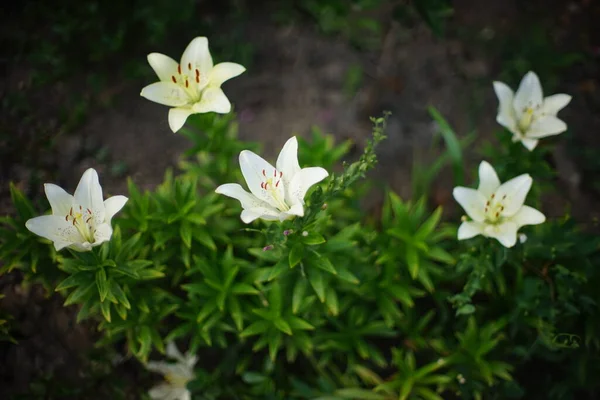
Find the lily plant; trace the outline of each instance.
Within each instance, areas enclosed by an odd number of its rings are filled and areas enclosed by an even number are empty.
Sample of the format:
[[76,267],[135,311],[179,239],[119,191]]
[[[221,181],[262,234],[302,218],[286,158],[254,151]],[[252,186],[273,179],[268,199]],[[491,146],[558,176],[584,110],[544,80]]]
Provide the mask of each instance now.
[[277,220],[281,221],[304,215],[304,198],[310,187],[326,178],[329,174],[324,168],[316,167],[300,168],[297,156],[298,144],[296,137],[292,137],[284,145],[277,159],[275,168],[261,157],[249,150],[243,150],[238,157],[242,173],[250,191],[249,193],[236,183],[223,184],[216,189],[217,193],[239,200],[243,209],[241,216],[243,222],[250,223],[258,218],[269,221]]
[[493,83],[495,92],[499,100],[499,106],[496,121],[507,129],[513,134],[513,142],[519,141],[531,152],[537,145],[540,138],[559,134],[567,130],[567,125],[557,117],[557,113],[571,101],[571,96],[564,94],[556,94],[544,98],[542,88],[538,76],[530,70],[522,79],[516,94],[505,84],[497,81]]
[[501,184],[497,174],[493,167],[487,161],[482,161],[479,166],[479,186],[477,190],[464,187],[456,187],[453,191],[453,196],[472,220],[463,222],[458,229],[458,239],[462,240],[471,238],[480,235],[496,239],[504,246],[508,248],[514,246],[517,240],[517,231],[523,226],[541,224],[546,220],[545,216],[539,211],[523,204],[532,184],[532,177],[528,174],[523,174]]
[[201,113],[214,112],[224,114],[229,113],[231,109],[231,104],[221,88],[222,84],[228,80],[241,74],[246,70],[242,65],[230,62],[224,62],[213,66],[213,62],[206,37],[197,37],[190,42],[185,50],[179,63],[167,56],[159,53],[152,53],[147,56],[148,62],[157,75],[160,81],[144,87],[141,92],[142,96],[154,102],[172,107],[169,111],[168,118],[170,129],[176,133],[185,123],[188,117],[195,113]]
[[191,400],[191,394],[187,387],[188,382],[194,379],[194,367],[197,361],[197,357],[188,352],[184,355],[179,351],[173,342],[168,342],[166,349],[166,357],[175,361],[174,363],[164,361],[148,362],[145,367],[149,370],[164,375],[165,381],[149,390],[148,394],[152,400]]
[[67,247],[79,252],[88,251],[106,241],[110,240],[112,234],[111,219],[127,202],[128,198],[120,195],[111,197],[103,201],[102,187],[100,186],[97,172],[92,167],[83,174],[73,196],[59,186],[48,183],[44,185],[45,193],[52,209],[52,214],[29,219],[26,223],[27,229],[36,234],[52,241],[57,251]]

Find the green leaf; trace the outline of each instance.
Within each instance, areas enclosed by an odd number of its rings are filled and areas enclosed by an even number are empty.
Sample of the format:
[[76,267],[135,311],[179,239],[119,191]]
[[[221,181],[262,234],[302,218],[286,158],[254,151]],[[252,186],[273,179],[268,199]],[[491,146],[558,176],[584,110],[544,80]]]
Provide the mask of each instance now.
[[300,243],[296,243],[291,249],[289,253],[289,264],[290,268],[294,267],[301,261],[304,254],[304,248],[303,244]]
[[292,298],[292,312],[296,314],[300,305],[304,299],[308,283],[306,279],[302,278],[297,281],[293,291]]
[[283,258],[273,267],[269,269],[269,272],[267,276],[267,281],[271,281],[286,271],[290,269],[288,261]]
[[335,268],[331,262],[327,257],[322,256],[315,259],[311,260],[311,265],[329,273],[337,276],[337,272]]
[[12,202],[16,209],[22,221],[24,221],[34,216],[35,214],[35,210],[30,202],[16,186],[10,181],[10,191]]
[[268,295],[269,308],[273,314],[278,316],[281,314],[282,306],[282,295],[281,286],[277,281],[271,285]]
[[119,303],[123,305],[126,309],[131,309],[131,306],[124,292],[121,287],[117,282],[113,281],[111,283],[111,291]]
[[450,254],[440,247],[432,247],[434,248],[430,248],[429,253],[428,251],[427,256],[431,259],[451,265],[455,265],[456,261]]
[[414,246],[408,245],[406,247],[406,260],[410,274],[413,279],[416,279],[419,273],[419,255],[417,250]]
[[314,328],[315,327],[303,319],[300,318],[292,315],[287,318],[287,321],[292,329],[293,330],[313,330]]
[[338,315],[339,312],[338,299],[336,292],[333,288],[329,287],[328,287],[326,292],[326,296],[325,303],[328,309],[334,316]]
[[378,394],[366,389],[356,388],[345,388],[343,389],[339,389],[334,392],[335,395],[340,397],[344,399],[355,400],[386,400],[387,398],[386,396]]
[[425,241],[428,237],[434,230],[437,225],[438,224],[442,214],[442,208],[438,207],[432,214],[421,226],[417,231],[415,235],[415,239],[419,241]]
[[76,289],[68,296],[63,305],[66,306],[80,302],[80,300],[84,299],[87,295],[89,295],[91,291],[96,285],[95,281],[93,281],[86,286],[81,286]]
[[89,283],[93,278],[91,274],[84,272],[79,272],[70,276],[64,280],[56,287],[55,291],[59,291],[73,287],[77,286],[81,286]]
[[100,303],[100,308],[103,315],[106,320],[106,321],[111,322],[110,302],[104,302]]
[[302,236],[302,242],[307,245],[316,245],[321,244],[326,242],[325,238],[321,235],[315,232],[311,232],[306,236]]
[[308,275],[308,278],[310,283],[322,304],[325,301],[325,285],[323,275],[321,271],[317,269],[312,269]]
[[181,224],[180,229],[180,236],[185,246],[189,249],[191,248],[192,240],[192,232],[191,225],[187,222],[185,221]]
[[462,149],[459,141],[453,130],[448,123],[438,111],[431,105],[428,110],[433,119],[436,121],[439,127],[439,131],[445,141],[448,152],[452,160],[454,176],[454,186],[459,186],[463,184],[463,166]]
[[152,334],[150,326],[143,325],[140,329],[139,336],[138,334],[137,340],[140,344],[140,348],[138,354],[141,358],[145,359],[150,352],[151,348],[152,340]]
[[164,272],[160,271],[156,269],[144,269],[140,271],[139,270],[138,274],[140,277],[140,279],[151,279],[164,278],[165,275]]
[[101,268],[97,270],[96,275],[96,284],[97,286],[100,299],[101,302],[104,302],[108,294],[109,290],[109,283],[107,280],[106,271],[102,268]]
[[217,247],[212,238],[206,231],[200,229],[196,229],[193,233],[194,238],[203,245],[213,251],[217,251]]
[[260,292],[255,288],[251,285],[246,283],[241,282],[243,283],[238,283],[232,286],[231,291],[232,293],[237,294],[259,294]]
[[467,304],[462,306],[456,311],[456,315],[467,315],[471,314],[475,311],[475,307],[471,304]]
[[337,269],[337,276],[341,279],[353,284],[359,284],[360,282],[358,278],[344,267],[341,267]]
[[288,335],[292,335],[292,330],[289,324],[283,319],[279,317],[273,320],[274,324],[279,330]]
[[264,321],[259,321],[254,323],[249,326],[243,331],[240,333],[240,337],[244,338],[247,337],[260,334],[266,332],[271,325],[270,321],[266,321],[262,320]]

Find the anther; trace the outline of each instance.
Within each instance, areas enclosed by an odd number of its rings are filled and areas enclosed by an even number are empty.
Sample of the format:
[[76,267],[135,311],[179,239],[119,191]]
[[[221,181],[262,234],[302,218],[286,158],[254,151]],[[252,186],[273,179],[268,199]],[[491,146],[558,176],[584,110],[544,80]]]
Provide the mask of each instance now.
[[194,71],[196,72],[196,76],[199,76],[200,75],[200,71],[197,69]]
[[67,214],[65,218],[65,221],[69,222],[68,221],[69,215]]
[[280,170],[280,176],[279,177],[281,178],[283,174]]
[[277,171],[275,169],[274,171],[274,177],[278,176],[277,175]]
[[278,180],[275,186],[277,188],[280,182],[279,180]]
[[490,201],[487,201],[486,203],[486,207],[490,205]]
[[496,216],[497,219],[499,216],[500,212],[496,212],[495,216]]
[[261,188],[264,189],[264,182],[261,182]]
[[266,176],[265,169],[263,169],[262,172],[263,176],[267,177]]
[[187,79],[186,80],[185,85],[187,89],[189,87],[189,83]]
[[196,76],[195,81],[196,79],[196,83],[199,83],[199,76]]
[[170,77],[172,78],[173,83],[177,83],[177,81],[175,77],[175,76]]
[[88,208],[86,209],[89,214],[90,214],[93,212]]
[[495,197],[495,193],[491,195],[491,199],[494,199]]
[[192,68],[191,63],[188,63],[188,69],[191,70]]
[[178,74],[181,75],[181,65],[178,65]]

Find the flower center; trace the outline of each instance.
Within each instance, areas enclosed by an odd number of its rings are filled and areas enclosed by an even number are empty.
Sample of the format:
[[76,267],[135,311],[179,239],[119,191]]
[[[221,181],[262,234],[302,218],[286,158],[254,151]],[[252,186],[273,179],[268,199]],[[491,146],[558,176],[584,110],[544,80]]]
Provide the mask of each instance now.
[[526,107],[523,111],[523,114],[518,124],[520,129],[523,133],[527,131],[531,125],[534,119],[534,109],[530,107]]
[[69,213],[65,217],[65,221],[71,221],[73,225],[81,235],[85,241],[93,244],[95,240],[94,235],[95,231],[94,222],[94,217],[92,211],[88,208],[85,209],[81,206],[75,208],[71,207]]
[[287,211],[291,208],[285,203],[285,192],[282,179],[283,172],[279,171],[276,169],[273,170],[273,175],[267,175],[266,170],[262,169],[262,174],[265,179],[261,183],[261,187],[272,200],[280,211]]
[[177,75],[172,75],[171,79],[174,83],[179,85],[186,89],[186,90],[195,100],[199,101],[201,96],[202,89],[207,85],[208,78],[205,74],[201,74],[198,68],[193,68],[192,64],[188,62],[187,66],[182,67],[179,63],[177,70]]
[[504,202],[507,196],[503,195],[501,199],[497,199],[495,194],[492,194],[490,198],[486,203],[484,210],[485,216],[486,221],[491,224],[495,224],[499,223],[502,218],[501,215],[504,209]]
[[187,384],[190,380],[186,377],[181,375],[170,373],[172,374],[166,374],[165,376],[165,380],[172,386],[180,388],[186,388]]

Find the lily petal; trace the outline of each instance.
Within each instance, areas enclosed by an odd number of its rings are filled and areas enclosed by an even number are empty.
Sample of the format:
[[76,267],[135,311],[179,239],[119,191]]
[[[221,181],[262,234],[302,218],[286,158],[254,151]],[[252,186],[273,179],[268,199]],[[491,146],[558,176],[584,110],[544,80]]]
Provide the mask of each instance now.
[[500,215],[506,217],[511,217],[517,213],[521,208],[530,189],[532,184],[532,177],[528,174],[523,174],[512,179],[506,182],[499,187],[495,194],[496,200],[501,202],[504,208]]
[[483,194],[474,189],[462,187],[456,187],[453,191],[453,196],[465,211],[470,218],[477,222],[483,222],[485,218],[484,211],[485,205],[487,200]]
[[109,198],[104,201],[105,215],[105,219],[106,223],[110,224],[112,218],[115,214],[121,210],[128,200],[126,196],[118,195],[117,196],[113,196]]
[[143,88],[140,94],[143,97],[154,102],[172,107],[179,107],[188,104],[191,100],[187,92],[180,86],[172,82],[161,82],[163,81],[154,83]]
[[105,211],[102,191],[97,173],[93,168],[89,168],[83,174],[75,191],[74,196],[75,202],[80,206],[91,210],[96,224],[104,223],[105,217]]
[[191,41],[183,53],[181,60],[181,66],[182,72],[193,76],[195,68],[199,70],[200,74],[209,74],[213,66],[213,61],[208,46],[208,39],[205,37],[197,37]]
[[324,168],[318,167],[310,167],[302,169],[294,175],[288,189],[286,186],[287,196],[291,204],[304,204],[304,198],[307,192],[312,186],[326,178],[329,174]]
[[563,108],[568,105],[572,98],[570,95],[564,94],[554,94],[556,95],[549,96],[545,98],[541,111],[545,114],[549,115],[554,116]]
[[[243,150],[239,156],[240,167],[249,189],[257,198],[266,202],[272,206],[272,207],[279,208],[274,199],[261,185],[263,183],[268,179],[272,177],[275,178],[275,168],[261,157],[254,153],[248,150]],[[282,199],[285,199],[284,186],[286,185],[280,185],[274,188],[274,184],[271,184],[271,190],[275,190],[278,197]]]
[[537,210],[529,206],[524,205],[511,219],[517,226],[519,228],[526,225],[536,225],[545,222],[546,218],[544,214]]
[[211,71],[208,86],[220,87],[226,81],[239,75],[246,71],[246,68],[239,64],[230,62],[225,62],[215,65]]
[[534,109],[543,105],[543,97],[542,88],[538,77],[534,72],[530,71],[525,75],[521,81],[515,96],[513,106],[518,119],[522,116],[523,110],[529,107]]
[[176,132],[183,127],[187,119],[191,115],[195,112],[190,108],[186,108],[178,107],[176,108],[172,108],[169,110],[168,119],[170,129],[175,133]]
[[300,217],[304,216],[304,208],[302,203],[295,203],[289,210],[285,212],[280,215],[280,221],[282,221],[286,219],[292,218],[296,216],[300,216]]
[[94,236],[94,243],[90,246],[95,247],[105,242],[110,240],[113,232],[112,228],[108,223],[103,223],[95,227]]
[[171,341],[167,343],[166,350],[166,356],[168,357],[176,360],[183,363],[186,363],[186,360],[182,353],[180,352],[174,342]]
[[155,386],[151,388],[148,392],[149,397],[153,400],[174,400],[177,398],[173,397],[173,388],[169,384],[165,383],[160,384]]
[[250,193],[243,189],[241,185],[232,183],[220,185],[215,191],[216,193],[224,195],[235,199],[241,202],[242,209],[272,208],[267,202],[261,200],[254,195]]
[[470,239],[471,238],[483,234],[483,232],[485,225],[481,223],[473,221],[464,221],[460,226],[458,230],[457,239],[460,240]]
[[297,154],[298,154],[298,143],[296,137],[294,136],[287,140],[279,154],[276,163],[276,168],[283,173],[282,178],[286,187],[289,187],[293,178],[301,169],[299,165]]
[[166,82],[170,82],[173,76],[177,74],[178,65],[176,61],[169,57],[160,53],[152,53],[147,55],[147,59],[150,65],[157,75],[160,80]]
[[518,142],[519,141],[530,151],[532,151],[537,145],[539,141],[537,139],[519,138]]
[[517,238],[517,230],[518,228],[515,222],[508,221],[503,223],[494,225],[486,225],[484,229],[484,234],[485,236],[497,239],[502,245],[508,248],[512,247],[516,244]]
[[48,215],[37,217],[28,220],[25,225],[27,229],[35,234],[50,240],[53,242],[56,252],[74,243],[81,242],[84,240],[76,228],[62,216]]
[[255,208],[247,209],[242,210],[241,217],[242,221],[247,224],[252,222],[257,219],[262,219],[268,221],[274,221],[279,220],[280,212],[272,208],[260,207]]
[[526,134],[527,137],[537,139],[545,137],[559,134],[567,130],[567,125],[561,120],[554,116],[550,116],[548,115],[535,120],[531,125],[529,129]]
[[492,166],[486,161],[481,161],[479,168],[479,186],[477,190],[483,194],[484,196],[489,198],[500,186],[500,181],[496,172]]
[[514,93],[507,85],[501,82],[495,81],[493,84],[494,90],[498,98],[499,102],[498,112],[496,121],[501,125],[512,131],[516,130],[517,122],[515,118],[513,107]]
[[68,193],[63,189],[57,185],[48,183],[49,184],[44,184],[44,188],[46,196],[50,204],[52,211],[52,215],[57,215],[66,216],[69,212],[73,204],[73,196]]
[[224,114],[231,112],[231,104],[221,88],[215,87],[208,87],[203,90],[201,100],[192,106],[192,110],[197,113],[214,112]]

